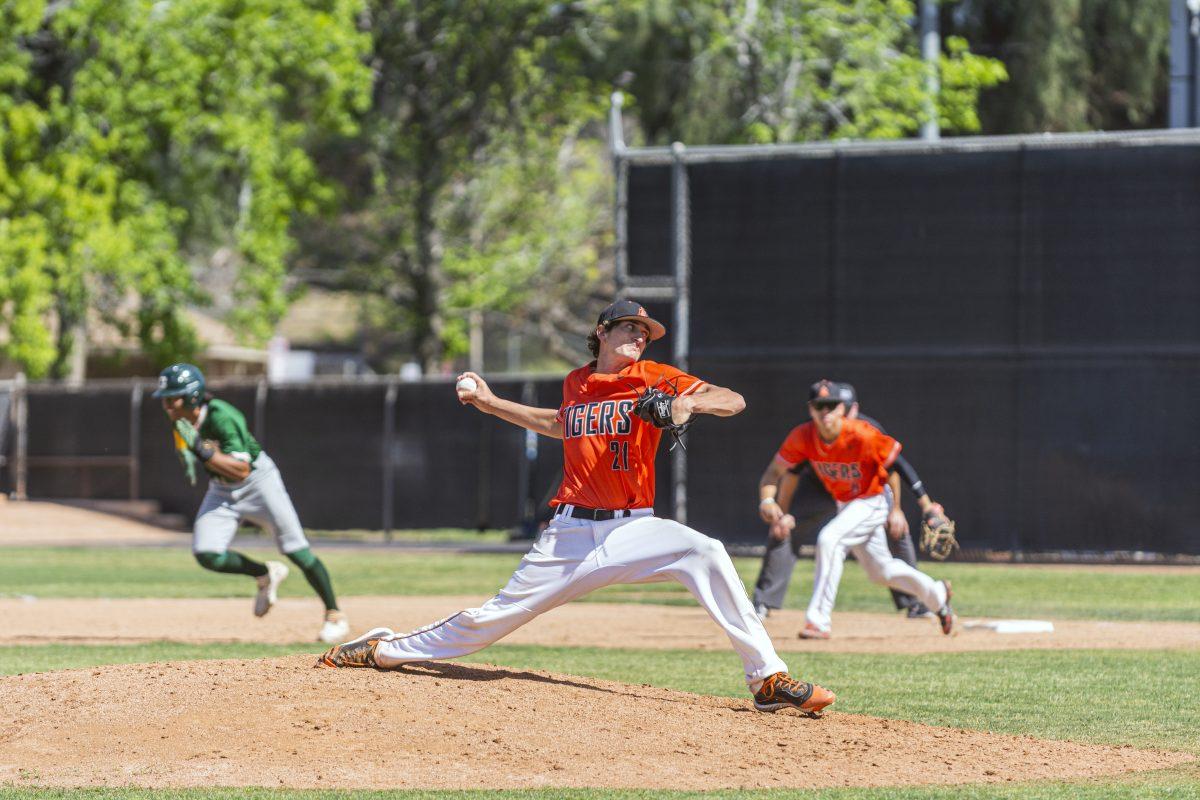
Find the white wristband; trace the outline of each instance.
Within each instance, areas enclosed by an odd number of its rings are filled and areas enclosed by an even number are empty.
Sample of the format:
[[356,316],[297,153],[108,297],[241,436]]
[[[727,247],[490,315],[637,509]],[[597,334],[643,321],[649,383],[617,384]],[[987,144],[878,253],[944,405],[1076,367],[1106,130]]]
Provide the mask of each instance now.
[[777,504],[776,498],[770,497],[768,498],[763,498],[760,502],[760,507],[770,504]]

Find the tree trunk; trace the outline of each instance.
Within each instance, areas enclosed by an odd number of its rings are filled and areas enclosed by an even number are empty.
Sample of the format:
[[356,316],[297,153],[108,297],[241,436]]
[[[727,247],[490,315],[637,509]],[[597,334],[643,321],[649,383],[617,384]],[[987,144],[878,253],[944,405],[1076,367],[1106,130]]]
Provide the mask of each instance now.
[[441,371],[443,352],[442,340],[443,322],[440,306],[440,286],[437,254],[434,245],[435,234],[434,207],[439,185],[433,166],[429,165],[418,169],[419,186],[414,204],[415,257],[411,277],[414,319],[413,348],[426,374]]

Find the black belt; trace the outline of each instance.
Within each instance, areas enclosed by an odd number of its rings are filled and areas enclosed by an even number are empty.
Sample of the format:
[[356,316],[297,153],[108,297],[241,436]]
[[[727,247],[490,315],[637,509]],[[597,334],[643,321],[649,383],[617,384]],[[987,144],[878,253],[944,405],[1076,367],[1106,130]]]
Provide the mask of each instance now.
[[[572,505],[559,505],[556,509],[557,513],[562,514],[567,513],[569,517],[599,521],[610,520],[616,518],[622,518],[630,515],[631,511],[627,509],[614,510],[585,508]],[[565,509],[570,508],[569,514]]]

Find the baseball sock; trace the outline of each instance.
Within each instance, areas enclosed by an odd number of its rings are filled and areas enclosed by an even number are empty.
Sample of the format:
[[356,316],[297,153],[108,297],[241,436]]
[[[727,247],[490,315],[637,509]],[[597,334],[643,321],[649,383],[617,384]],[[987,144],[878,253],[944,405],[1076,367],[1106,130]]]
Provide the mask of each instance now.
[[241,574],[256,577],[266,575],[268,571],[265,564],[255,561],[235,551],[228,551],[220,553],[206,552],[195,553],[194,557],[201,566],[209,570],[222,573]]
[[327,570],[322,561],[312,553],[308,547],[295,552],[285,554],[290,560],[300,568],[308,582],[324,603],[327,610],[336,610],[338,607],[331,580]]

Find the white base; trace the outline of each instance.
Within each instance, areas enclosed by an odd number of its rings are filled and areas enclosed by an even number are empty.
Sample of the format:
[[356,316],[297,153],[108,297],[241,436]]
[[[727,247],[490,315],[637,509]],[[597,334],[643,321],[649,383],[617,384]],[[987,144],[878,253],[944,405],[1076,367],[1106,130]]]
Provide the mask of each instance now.
[[1035,620],[996,620],[994,621],[987,621],[963,623],[963,627],[967,629],[981,629],[990,630],[996,633],[1010,634],[1023,633],[1051,633],[1055,630],[1053,623],[1049,621]]

